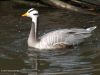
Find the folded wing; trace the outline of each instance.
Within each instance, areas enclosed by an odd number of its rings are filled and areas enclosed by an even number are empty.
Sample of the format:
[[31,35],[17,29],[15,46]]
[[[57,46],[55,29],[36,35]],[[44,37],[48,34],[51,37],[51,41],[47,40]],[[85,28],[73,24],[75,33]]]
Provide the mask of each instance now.
[[78,29],[74,28],[70,29],[65,29],[53,31],[48,33],[41,37],[40,43],[47,46],[53,46],[61,44],[62,46],[62,44],[66,45],[64,44],[69,45],[74,45],[79,43],[83,41],[85,37],[86,38],[90,36],[91,36],[91,31],[93,30],[93,26],[91,29],[92,29],[90,32],[90,28],[84,29]]

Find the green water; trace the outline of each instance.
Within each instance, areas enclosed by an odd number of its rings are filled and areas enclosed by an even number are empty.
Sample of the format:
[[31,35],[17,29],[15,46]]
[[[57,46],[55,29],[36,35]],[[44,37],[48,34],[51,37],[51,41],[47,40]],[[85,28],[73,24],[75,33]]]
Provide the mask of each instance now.
[[72,48],[68,48],[59,50],[39,51],[35,49],[31,48],[28,48],[27,43],[27,39],[30,29],[31,20],[29,18],[25,18],[21,17],[21,13],[22,14],[30,8],[30,7],[25,8],[25,7],[16,8],[13,3],[7,2],[1,2],[0,11],[1,11],[0,14],[0,75],[100,75],[100,32],[100,16],[95,16],[84,14],[79,13],[75,12],[67,11],[57,9],[47,8],[36,8],[38,9],[40,13],[39,24],[39,33],[38,35],[40,36],[50,31],[63,28],[80,27],[84,28],[96,25],[98,27],[97,28],[93,33],[92,37],[86,40],[83,44],[76,46]]

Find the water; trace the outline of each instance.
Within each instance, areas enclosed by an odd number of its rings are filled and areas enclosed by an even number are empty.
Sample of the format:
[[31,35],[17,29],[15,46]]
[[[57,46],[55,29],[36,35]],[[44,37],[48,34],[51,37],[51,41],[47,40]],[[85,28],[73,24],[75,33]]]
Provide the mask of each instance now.
[[84,28],[96,25],[97,26],[98,26],[96,30],[93,32],[93,36],[80,45],[76,46],[72,48],[68,48],[57,50],[50,50],[40,51],[36,49],[32,48],[28,48],[27,43],[27,39],[30,29],[31,20],[28,18],[21,17],[21,13],[22,14],[29,9],[29,7],[25,9],[25,7],[20,8],[16,8],[14,5],[14,4],[7,2],[1,2],[0,11],[1,9],[0,16],[0,75],[100,75],[100,59],[99,61],[100,55],[100,33],[99,35],[100,29],[100,25],[99,27],[100,21],[100,16],[95,16],[83,14],[75,12],[61,10],[57,9],[47,8],[38,8],[39,12],[40,12],[39,25],[39,33],[38,35],[40,36],[50,31],[63,28],[80,27]]

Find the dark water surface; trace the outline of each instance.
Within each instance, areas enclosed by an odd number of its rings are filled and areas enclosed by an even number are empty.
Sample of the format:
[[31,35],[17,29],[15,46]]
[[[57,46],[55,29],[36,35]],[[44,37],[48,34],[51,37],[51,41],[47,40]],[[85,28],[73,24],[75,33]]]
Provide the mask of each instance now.
[[75,12],[67,11],[57,9],[47,8],[38,8],[39,12],[40,12],[39,25],[39,33],[38,35],[40,36],[50,31],[58,29],[76,27],[80,27],[84,28],[96,25],[97,26],[98,26],[96,30],[93,32],[93,36],[85,41],[83,44],[76,46],[72,48],[68,48],[59,50],[51,50],[39,51],[35,49],[31,48],[28,48],[27,43],[27,39],[30,29],[31,20],[28,18],[21,17],[21,13],[22,14],[30,8],[16,8],[14,5],[14,4],[7,2],[1,2],[0,11],[1,11],[0,14],[0,75],[100,75],[100,25],[100,16],[95,16],[84,14],[79,13]]

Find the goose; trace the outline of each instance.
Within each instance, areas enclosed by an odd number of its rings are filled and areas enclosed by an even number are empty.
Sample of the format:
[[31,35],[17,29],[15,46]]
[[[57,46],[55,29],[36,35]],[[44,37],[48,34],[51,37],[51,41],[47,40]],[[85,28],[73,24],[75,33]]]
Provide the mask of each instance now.
[[84,39],[89,37],[91,36],[91,32],[95,29],[96,29],[96,26],[90,27],[85,29],[81,28],[75,28],[65,29],[61,29],[49,32],[46,34],[42,36],[38,39],[37,34],[37,30],[38,26],[37,24],[37,20],[39,16],[39,15],[38,11],[34,8],[29,9],[25,14],[22,14],[22,16],[24,16],[28,17],[32,19],[32,23],[31,28],[28,39],[28,46],[31,47],[39,49],[54,49],[65,48],[66,46],[75,45],[76,45],[84,41]]

